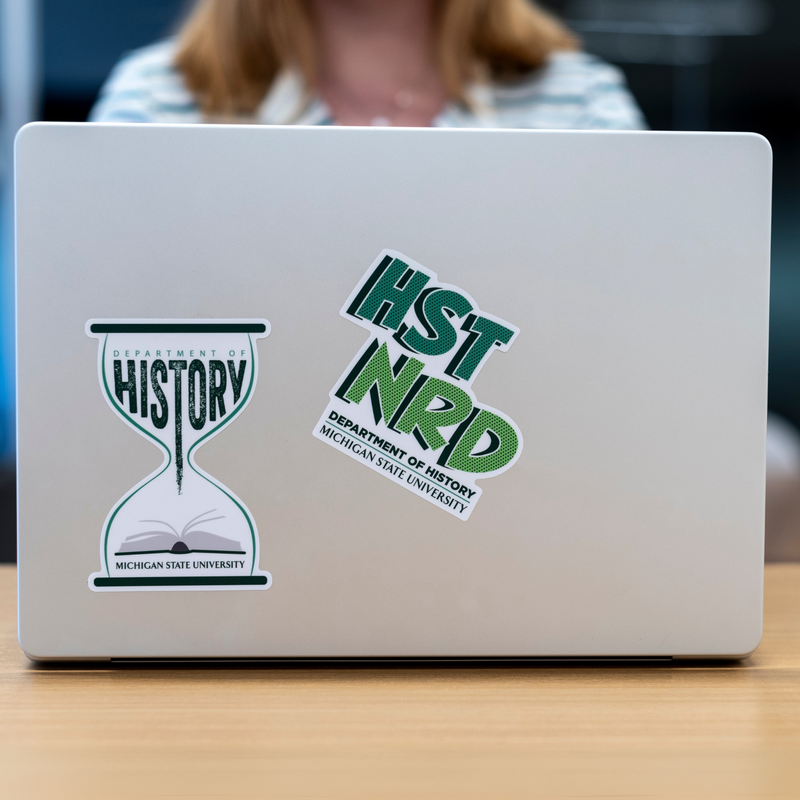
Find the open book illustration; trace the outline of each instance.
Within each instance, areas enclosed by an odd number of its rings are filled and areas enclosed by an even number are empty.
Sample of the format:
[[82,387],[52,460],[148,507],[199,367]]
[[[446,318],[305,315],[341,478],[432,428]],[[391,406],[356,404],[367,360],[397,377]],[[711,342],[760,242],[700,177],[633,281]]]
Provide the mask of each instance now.
[[190,520],[180,532],[167,522],[159,520],[140,520],[144,524],[163,526],[168,530],[158,529],[144,531],[127,537],[114,555],[169,553],[175,554],[200,553],[245,554],[240,542],[199,528],[214,522],[225,519],[225,515],[215,516],[208,516],[215,513],[215,508]]

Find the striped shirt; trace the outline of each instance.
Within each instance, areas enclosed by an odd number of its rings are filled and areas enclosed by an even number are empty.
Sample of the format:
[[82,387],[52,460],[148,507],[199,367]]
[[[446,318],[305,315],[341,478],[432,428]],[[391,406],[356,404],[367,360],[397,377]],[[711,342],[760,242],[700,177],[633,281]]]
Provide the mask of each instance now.
[[[469,106],[449,103],[432,123],[438,127],[569,129],[642,129],[646,123],[619,70],[595,57],[579,52],[556,52],[542,68],[514,84],[473,85],[468,90]],[[136,51],[124,58],[114,69],[89,117],[92,122],[199,123],[206,121],[194,98],[174,64],[175,43],[169,40]],[[241,121],[268,124],[331,125],[336,123],[325,103],[308,91],[301,77],[295,72],[287,70],[279,75],[253,116]]]

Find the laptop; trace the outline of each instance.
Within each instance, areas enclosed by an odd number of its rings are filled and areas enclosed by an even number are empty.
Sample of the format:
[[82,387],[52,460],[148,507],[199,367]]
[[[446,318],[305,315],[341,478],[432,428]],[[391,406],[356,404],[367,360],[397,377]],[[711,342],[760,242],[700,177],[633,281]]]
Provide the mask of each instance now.
[[36,123],[23,129],[16,143],[18,383],[19,633],[22,649],[35,660],[290,659],[741,658],[753,651],[761,638],[770,234],[771,150],[759,135],[725,134],[62,124]]

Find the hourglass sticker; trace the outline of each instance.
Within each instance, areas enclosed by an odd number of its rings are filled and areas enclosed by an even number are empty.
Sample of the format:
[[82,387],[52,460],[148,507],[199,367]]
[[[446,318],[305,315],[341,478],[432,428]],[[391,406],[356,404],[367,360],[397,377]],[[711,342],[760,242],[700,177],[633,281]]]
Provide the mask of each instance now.
[[252,397],[257,379],[257,339],[269,336],[270,324],[265,320],[89,320],[85,333],[98,340],[98,370],[101,389],[109,405],[125,423],[160,448],[165,458],[159,468],[133,488],[113,506],[103,526],[100,546],[101,570],[89,576],[89,587],[95,591],[137,591],[267,589],[273,582],[269,573],[259,570],[259,540],[255,521],[243,502],[233,492],[195,464],[196,450],[243,412]]

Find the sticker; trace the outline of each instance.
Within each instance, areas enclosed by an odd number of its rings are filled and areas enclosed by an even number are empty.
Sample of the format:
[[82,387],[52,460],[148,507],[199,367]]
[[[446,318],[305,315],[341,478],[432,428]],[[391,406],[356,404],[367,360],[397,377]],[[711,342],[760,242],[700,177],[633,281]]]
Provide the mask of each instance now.
[[241,414],[253,396],[258,374],[256,340],[268,336],[271,325],[265,320],[90,320],[86,325],[86,335],[98,339],[98,370],[101,389],[110,407],[128,425],[159,448],[165,457],[160,467],[131,490],[111,509],[103,526],[100,547],[101,570],[89,576],[89,587],[95,591],[143,591],[268,589],[272,582],[270,574],[259,570],[259,540],[255,521],[245,505],[233,492],[195,464],[196,450]]
[[501,474],[515,463],[523,448],[522,434],[514,422],[500,411],[478,403],[470,387],[487,360],[495,350],[508,351],[520,329],[479,309],[476,302],[460,288],[439,282],[438,275],[396,251],[384,250],[351,294],[340,313],[371,333],[368,341],[352,361],[330,393],[330,402],[314,431],[314,436],[462,520],[467,520],[483,492],[474,481]]

